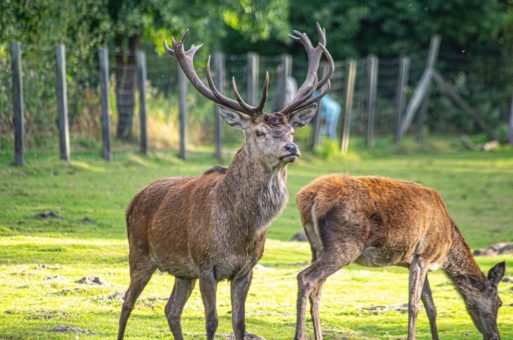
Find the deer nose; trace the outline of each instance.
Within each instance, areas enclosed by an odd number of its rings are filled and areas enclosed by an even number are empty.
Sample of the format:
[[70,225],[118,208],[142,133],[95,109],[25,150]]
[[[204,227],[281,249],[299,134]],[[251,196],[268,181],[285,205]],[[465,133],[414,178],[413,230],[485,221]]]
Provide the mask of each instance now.
[[297,155],[298,153],[298,149],[297,145],[293,143],[289,143],[284,146],[284,149],[288,152],[293,155]]

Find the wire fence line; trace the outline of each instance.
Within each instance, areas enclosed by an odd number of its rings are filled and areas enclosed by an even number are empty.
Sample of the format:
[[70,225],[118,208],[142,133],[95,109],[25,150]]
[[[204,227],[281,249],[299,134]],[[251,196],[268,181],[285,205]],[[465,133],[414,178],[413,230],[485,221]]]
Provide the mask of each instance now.
[[[427,50],[399,57],[377,59],[374,71],[370,66],[371,61],[369,57],[356,60],[356,69],[349,127],[352,138],[368,138],[369,119],[373,119],[372,132],[376,137],[395,138],[406,104],[410,99],[426,68]],[[513,90],[513,66],[510,59],[476,59],[468,53],[452,53],[441,51],[436,62],[436,67],[445,78],[476,111],[481,118],[494,129],[506,135]],[[27,147],[58,148],[58,123],[56,63],[56,48],[22,46],[22,70],[25,138]],[[78,50],[71,48],[66,50],[66,77],[70,135],[74,147],[93,147],[102,134],[102,118],[100,66],[98,56],[86,57]],[[180,138],[178,107],[179,79],[176,61],[169,57],[147,51],[145,60],[146,80],[145,86],[150,148],[176,148]],[[224,92],[231,92],[231,77],[235,78],[241,94],[246,98],[258,98],[266,73],[271,77],[271,89],[267,109],[271,111],[273,102],[286,94],[280,79],[293,78],[300,84],[306,75],[307,62],[297,57],[289,71],[284,70],[284,56],[256,56],[258,62],[250,63],[250,55],[224,55]],[[128,111],[132,117],[133,140],[140,139],[140,122],[137,118],[140,107],[135,84],[127,84],[127,74],[135,72],[136,63],[122,64],[121,59],[134,56],[109,53],[109,70],[110,86],[107,94],[110,100],[110,115],[113,121],[109,132],[115,134],[121,116],[120,111]],[[475,123],[459,111],[435,86],[431,92],[427,104],[428,119],[413,124],[410,132],[427,131],[433,133],[474,133],[480,131]],[[214,126],[215,114],[214,105],[190,88],[186,95],[188,138],[185,145],[213,144],[216,132]],[[11,148],[14,128],[13,83],[13,65],[9,56],[0,57],[0,151]],[[331,97],[343,107],[347,98],[348,84],[348,60],[337,60],[333,74]],[[400,87],[401,62],[408,58],[407,82]],[[223,140],[229,143],[241,138],[229,129],[223,129]],[[370,98],[372,72],[376,72],[374,98]],[[203,76],[205,61],[199,60],[197,64],[198,73]],[[375,101],[372,118],[369,112],[369,100]],[[397,105],[400,91],[404,100],[401,107]],[[339,123],[339,133],[345,130]]]

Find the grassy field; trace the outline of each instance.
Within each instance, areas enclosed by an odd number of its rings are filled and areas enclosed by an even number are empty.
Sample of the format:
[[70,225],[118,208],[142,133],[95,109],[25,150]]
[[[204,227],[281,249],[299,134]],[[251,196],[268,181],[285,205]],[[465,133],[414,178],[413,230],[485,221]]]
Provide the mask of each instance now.
[[[157,153],[144,157],[130,151],[116,153],[113,163],[105,163],[95,154],[85,152],[73,155],[73,161],[68,164],[60,163],[53,154],[33,152],[27,155],[27,165],[22,168],[11,166],[11,154],[0,154],[0,312],[0,338],[73,338],[76,334],[49,332],[55,326],[69,325],[85,331],[79,337],[113,338],[116,333],[122,295],[128,284],[127,247],[123,212],[133,195],[152,180],[168,176],[199,174],[216,163],[203,153],[193,154],[190,161],[185,162],[168,153]],[[289,167],[290,202],[282,215],[271,227],[264,257],[256,269],[247,304],[248,331],[272,339],[291,339],[294,333],[296,284],[296,274],[309,263],[310,254],[307,244],[290,242],[292,235],[301,229],[293,197],[298,190],[319,175],[338,172],[360,175],[381,175],[416,181],[436,188],[444,198],[452,215],[472,248],[483,247],[502,241],[513,241],[513,149],[488,153],[461,151],[410,153],[384,149],[378,152],[354,154],[344,159],[333,157],[328,160],[309,155]],[[326,339],[389,339],[404,338],[407,325],[407,313],[395,311],[370,311],[370,307],[399,305],[407,302],[407,271],[399,268],[375,269],[351,265],[330,278],[324,287],[321,313]],[[172,276],[157,273],[143,293],[129,321],[127,332],[129,338],[170,338],[163,310],[172,286]],[[439,311],[439,328],[442,339],[481,339],[464,309],[463,303],[441,271],[430,274],[434,298]],[[183,319],[185,338],[204,338],[204,319],[200,296],[196,288],[186,307]],[[500,284],[500,293],[504,303],[499,315],[499,325],[504,339],[513,339],[513,282]],[[217,309],[220,317],[219,336],[228,335],[231,330],[228,283],[220,283]],[[484,271],[501,260],[513,261],[513,256],[492,258],[478,258],[478,262]],[[427,318],[422,312],[419,317],[418,338],[430,338]],[[82,277],[98,276],[107,284],[97,285],[77,283]],[[44,211],[56,211],[60,218],[37,219],[33,216]],[[513,268],[509,264],[506,276],[513,277]]]

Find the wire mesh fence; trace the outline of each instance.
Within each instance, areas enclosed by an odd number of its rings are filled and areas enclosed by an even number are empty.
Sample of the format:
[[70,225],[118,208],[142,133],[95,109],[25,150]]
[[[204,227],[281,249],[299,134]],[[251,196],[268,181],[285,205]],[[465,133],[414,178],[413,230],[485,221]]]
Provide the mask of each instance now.
[[[436,68],[491,128],[506,133],[513,87],[513,65],[508,58],[475,57],[468,53],[450,53],[441,51],[436,62]],[[56,149],[58,138],[55,48],[23,46],[22,63],[26,146],[30,148]],[[102,112],[98,53],[85,53],[79,49],[70,48],[66,52],[66,78],[71,141],[74,148],[95,148],[102,135]],[[426,68],[427,52],[423,51],[398,58],[378,59],[376,68],[375,105],[373,132],[376,138],[395,138],[401,116]],[[176,61],[168,56],[147,52],[146,61],[147,77],[145,98],[148,115],[149,144],[151,148],[176,149],[179,141],[178,88],[178,69]],[[108,94],[112,119],[111,133],[116,136],[120,135],[120,125],[125,124],[132,133],[128,141],[136,141],[140,138],[138,114],[140,99],[137,92],[134,55],[109,53],[111,86]],[[250,62],[250,54],[224,56],[224,93],[232,93],[232,76],[242,96],[250,102],[259,99],[266,72],[270,75],[270,93],[265,110],[270,111],[279,94],[279,80],[282,76],[284,56],[257,56],[257,64]],[[425,125],[420,126],[416,121],[408,132],[453,133],[479,133],[476,123],[463,113],[434,85],[429,96]],[[189,86],[186,96],[187,110],[187,146],[193,148],[211,150],[215,137],[215,106]],[[356,70],[350,127],[351,137],[363,138],[368,136],[371,68],[369,58],[356,59]],[[13,122],[11,59],[4,55],[0,60],[0,150],[11,149]],[[343,108],[347,98],[348,80],[348,61],[335,61],[330,97]],[[286,75],[300,87],[308,67],[307,61],[298,57]],[[223,142],[237,145],[241,140],[241,133],[223,127]],[[407,81],[404,88],[399,87],[402,58],[408,58]],[[197,60],[196,65],[198,74],[203,78],[206,60]],[[404,105],[398,108],[398,91],[404,91]],[[339,122],[338,133],[342,130]]]

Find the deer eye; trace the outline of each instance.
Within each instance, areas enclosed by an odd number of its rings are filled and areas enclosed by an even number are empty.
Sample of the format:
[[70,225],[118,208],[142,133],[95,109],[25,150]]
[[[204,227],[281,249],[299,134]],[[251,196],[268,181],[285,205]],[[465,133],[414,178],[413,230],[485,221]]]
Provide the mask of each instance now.
[[258,137],[262,137],[266,134],[264,132],[260,130],[256,130],[255,133],[256,136]]

